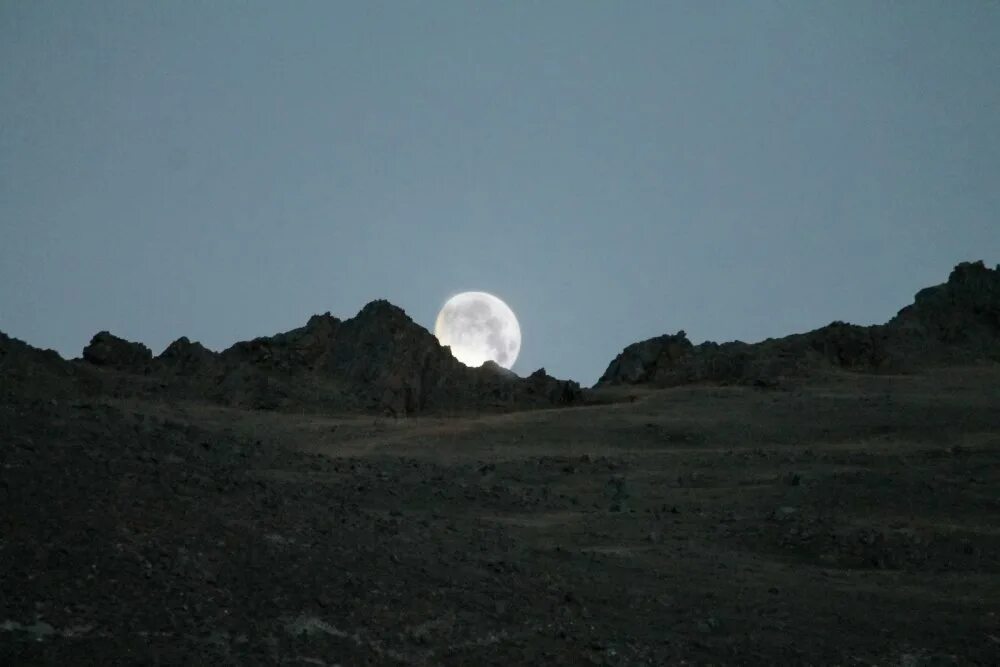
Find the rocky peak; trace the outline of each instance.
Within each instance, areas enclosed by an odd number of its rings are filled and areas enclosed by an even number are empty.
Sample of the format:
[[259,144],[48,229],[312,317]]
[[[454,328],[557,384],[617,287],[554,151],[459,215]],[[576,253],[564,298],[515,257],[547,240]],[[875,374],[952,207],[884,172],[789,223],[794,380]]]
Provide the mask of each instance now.
[[672,335],[666,334],[629,345],[613,360],[599,380],[597,384],[632,384],[652,381],[658,368],[671,364],[691,352],[693,345],[688,339],[685,332],[682,330]]
[[102,331],[94,335],[90,342],[83,350],[83,359],[97,366],[104,366],[123,370],[140,371],[145,369],[152,360],[152,354],[149,348],[140,343],[131,342],[113,335],[107,331]]
[[1000,345],[1000,285],[1000,265],[995,269],[987,268],[982,261],[961,263],[954,268],[946,283],[921,290],[915,295],[914,303],[902,309],[888,326],[916,335],[951,344],[969,344],[976,347]]
[[413,322],[403,309],[383,299],[379,299],[370,302],[363,307],[353,319],[360,322],[377,322],[394,323]]
[[68,363],[55,350],[35,348],[22,341],[0,332],[0,400],[16,396],[42,399],[47,403],[51,400],[81,392],[91,394],[97,391],[98,383],[90,381],[94,374],[85,366]]
[[157,361],[182,372],[196,372],[201,370],[215,359],[216,355],[198,342],[192,342],[186,337],[181,337],[174,341],[157,357]]
[[329,311],[322,314],[317,314],[310,317],[304,328],[309,331],[330,331],[335,329],[341,322],[339,319],[331,315]]
[[700,381],[772,384],[786,377],[799,376],[830,367],[860,372],[903,371],[939,363],[968,363],[983,359],[1000,360],[1000,266],[990,270],[982,261],[961,263],[954,268],[946,283],[920,290],[911,305],[904,308],[887,324],[864,327],[837,321],[816,330],[752,344],[736,342],[721,345],[709,342],[694,347],[682,332],[653,338],[630,345],[612,361],[597,385],[649,383],[666,386]]
[[[492,377],[496,377],[506,379],[519,379],[518,375],[512,371],[504,367],[492,360],[487,360],[479,367],[475,369],[481,373],[485,373]],[[443,348],[449,350],[450,355],[450,348]]]
[[155,373],[161,382],[146,385],[176,395],[195,395],[222,402],[264,408],[318,405],[327,408],[384,410],[397,415],[412,414],[427,410],[540,407],[572,403],[583,398],[578,384],[549,377],[542,368],[526,380],[492,362],[475,369],[464,366],[427,330],[412,320],[403,310],[383,299],[368,303],[355,317],[341,321],[328,313],[312,316],[304,326],[282,333],[237,343],[218,355],[183,336],[172,343],[154,360],[147,347],[100,332],[83,353],[87,362],[132,373]]

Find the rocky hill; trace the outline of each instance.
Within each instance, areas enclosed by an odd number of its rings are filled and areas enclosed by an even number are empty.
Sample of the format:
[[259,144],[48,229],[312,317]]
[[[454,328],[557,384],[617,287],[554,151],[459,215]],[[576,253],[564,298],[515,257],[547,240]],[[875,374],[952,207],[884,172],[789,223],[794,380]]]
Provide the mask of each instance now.
[[540,369],[525,379],[489,362],[481,368],[470,368],[457,361],[430,332],[413,322],[402,309],[382,300],[369,303],[353,318],[342,321],[328,314],[312,316],[305,326],[285,333],[238,343],[218,354],[182,336],[156,357],[146,345],[121,339],[106,331],[97,333],[83,351],[82,359],[69,363],[51,351],[42,351],[5,336],[0,339],[0,368],[9,391],[24,395],[52,396],[72,390],[122,397],[132,396],[195,400],[262,409],[293,409],[360,410],[402,415],[429,412],[546,407],[576,403],[582,397],[578,383],[554,379]]
[[[147,347],[103,331],[94,336],[79,360],[67,361],[51,350],[40,350],[0,333],[0,394],[45,399],[82,395],[190,400],[257,409],[363,411],[400,415],[489,409],[500,410],[563,406],[584,400],[578,383],[551,378],[542,368],[524,379],[492,363],[473,369],[459,363],[435,337],[386,300],[370,302],[354,317],[343,321],[327,313],[313,316],[303,327],[271,336],[240,342],[218,353],[182,336],[157,356]],[[596,386],[641,384],[667,386],[706,382],[776,386],[784,380],[833,369],[867,372],[905,372],[932,365],[1000,360],[1000,267],[989,269],[981,261],[956,265],[946,283],[919,291],[913,302],[884,325],[858,326],[838,321],[809,332],[750,344],[741,342],[693,344],[682,331],[631,344],[612,361]]]
[[[997,272],[975,264],[959,266],[946,284],[920,292],[913,304],[880,328],[841,324],[760,344],[693,345],[682,333],[632,345],[611,367],[612,378],[621,382],[766,381],[780,373],[810,373],[793,391],[767,392],[748,387],[687,386],[660,390],[611,389],[580,410],[519,410],[579,401],[579,387],[538,372],[524,379],[497,367],[467,369],[399,309],[376,301],[348,321],[321,314],[291,332],[245,341],[218,353],[181,337],[159,354],[102,331],[73,362],[0,334],[0,665],[609,665],[738,664],[995,665],[1000,632],[1000,428],[1000,364],[948,367],[949,360],[997,359]],[[914,375],[826,372],[822,369],[877,370],[940,363]],[[445,414],[449,418],[383,419],[356,411]]]
[[698,382],[716,382],[773,385],[787,378],[833,368],[866,372],[904,372],[922,367],[946,363],[966,363],[984,360],[1000,361],[1000,265],[991,270],[980,261],[958,264],[946,283],[924,289],[916,294],[914,301],[884,325],[858,326],[838,321],[810,332],[749,344],[741,342],[692,344],[684,332],[656,337],[630,345],[612,361],[597,385],[648,384],[656,386],[672,386]]

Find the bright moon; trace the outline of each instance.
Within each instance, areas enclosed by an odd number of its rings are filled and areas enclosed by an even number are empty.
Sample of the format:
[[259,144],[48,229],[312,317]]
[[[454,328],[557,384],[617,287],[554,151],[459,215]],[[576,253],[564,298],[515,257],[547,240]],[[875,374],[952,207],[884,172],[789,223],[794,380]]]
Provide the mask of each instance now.
[[450,347],[452,353],[459,361],[468,366],[477,367],[490,360],[507,369],[513,365],[519,353],[521,342],[521,334],[518,322],[512,310],[499,298],[484,292],[464,292],[450,298],[440,311],[435,324],[435,334],[441,344]]

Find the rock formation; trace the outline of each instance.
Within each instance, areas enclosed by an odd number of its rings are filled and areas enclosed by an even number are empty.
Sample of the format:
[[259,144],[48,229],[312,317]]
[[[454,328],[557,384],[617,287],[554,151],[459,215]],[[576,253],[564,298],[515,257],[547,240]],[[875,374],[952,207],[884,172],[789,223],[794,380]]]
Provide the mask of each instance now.
[[215,359],[215,354],[197,342],[192,342],[186,337],[181,337],[169,345],[157,358],[161,366],[169,368],[180,374],[194,374],[203,371],[211,365]]
[[88,345],[83,349],[83,359],[97,366],[103,366],[123,370],[143,370],[152,359],[152,354],[148,347],[139,343],[130,342],[113,335],[105,330],[96,334]]
[[1000,266],[990,270],[982,261],[958,264],[946,283],[922,290],[916,294],[913,304],[904,308],[887,324],[864,327],[837,321],[810,332],[749,344],[741,342],[692,344],[683,331],[646,340],[628,346],[610,364],[597,385],[644,384],[668,386],[697,382],[723,382],[773,385],[782,379],[830,368],[867,372],[892,371],[903,372],[931,364],[973,362],[983,360],[1000,361]]
[[[104,331],[97,333],[83,351],[82,360],[65,362],[54,351],[42,351],[0,333],[0,393],[52,398],[82,393],[199,401],[261,409],[331,411],[367,411],[397,415],[491,409],[504,410],[571,405],[583,400],[579,384],[550,377],[542,368],[524,379],[492,362],[475,369],[464,366],[425,329],[412,321],[401,308],[382,300],[370,302],[354,317],[343,321],[327,313],[311,317],[302,328],[238,343],[218,353],[182,336],[155,358],[147,347]],[[884,325],[862,327],[838,321],[810,332],[749,344],[741,342],[691,344],[683,330],[630,345],[610,363],[597,386],[624,384],[667,386],[699,382],[733,383],[775,386],[784,380],[832,369],[865,372],[904,372],[935,364],[1000,361],[1000,266],[992,270],[980,262],[958,264],[946,283],[919,291],[913,302]]]
[[[403,310],[383,300],[370,302],[353,318],[341,321],[328,313],[311,317],[305,326],[284,333],[237,343],[218,354],[182,336],[155,358],[143,344],[129,342],[105,332],[98,333],[83,352],[84,363],[118,373],[116,393],[157,394],[165,397],[199,399],[263,409],[297,409],[370,410],[399,416],[427,411],[543,407],[576,403],[582,397],[578,383],[554,379],[540,370],[526,379],[490,363],[478,368],[465,367],[429,332],[412,321]],[[146,376],[144,381],[124,386],[130,376]]]

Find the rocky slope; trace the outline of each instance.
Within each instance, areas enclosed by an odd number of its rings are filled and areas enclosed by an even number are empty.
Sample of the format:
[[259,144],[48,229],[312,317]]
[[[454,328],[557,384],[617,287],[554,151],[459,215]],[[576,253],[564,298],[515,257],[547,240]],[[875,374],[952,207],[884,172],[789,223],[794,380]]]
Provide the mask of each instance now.
[[932,370],[906,378],[844,373],[783,392],[696,386],[649,391],[635,403],[452,418],[373,419],[368,415],[303,415],[156,400],[38,399],[0,395],[0,665],[456,665],[995,665],[1000,643],[1000,429],[1000,367]]
[[598,386],[622,384],[649,384],[657,386],[673,386],[702,381],[772,385],[786,378],[832,368],[869,372],[899,372],[941,363],[965,363],[983,360],[1000,360],[1000,266],[991,270],[980,261],[958,264],[946,283],[919,291],[912,304],[904,308],[886,324],[866,327],[837,322],[809,332],[751,344],[741,342],[692,344],[684,332],[656,337],[630,345],[612,361],[598,382]]
[[44,377],[46,388],[39,394],[53,396],[58,384],[63,392],[75,390],[114,396],[194,400],[261,409],[367,410],[399,415],[427,412],[544,407],[571,404],[581,400],[581,390],[575,382],[552,379],[542,368],[524,379],[492,363],[473,369],[458,362],[429,332],[412,321],[403,310],[385,301],[374,301],[363,308],[356,317],[342,321],[328,314],[313,316],[305,326],[288,332],[238,343],[218,354],[186,338],[175,340],[157,357],[143,344],[123,340],[106,331],[95,334],[79,361],[67,362],[51,351],[42,351],[5,336],[0,339],[0,371],[9,390],[23,396]]
[[[1000,430],[1000,365],[929,368],[907,377],[861,373],[815,374],[789,392],[708,386],[603,393],[637,395],[639,400],[574,409],[385,419],[368,414],[318,413],[321,407],[445,411],[473,406],[542,406],[578,400],[579,389],[538,372],[523,380],[496,367],[465,369],[399,309],[378,301],[347,321],[320,314],[295,331],[245,342],[218,353],[181,338],[160,354],[102,332],[75,362],[0,334],[0,665],[602,665],[740,664],[993,665],[1000,645]],[[879,368],[897,363],[991,358],[997,329],[994,272],[963,264],[945,286],[926,290],[884,328],[840,325],[763,344],[692,345],[683,335],[656,338],[619,360],[617,373],[635,383],[682,372],[749,373],[769,362],[780,368]]]

